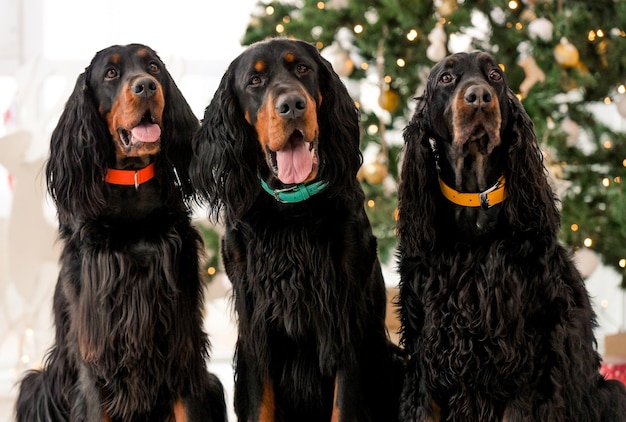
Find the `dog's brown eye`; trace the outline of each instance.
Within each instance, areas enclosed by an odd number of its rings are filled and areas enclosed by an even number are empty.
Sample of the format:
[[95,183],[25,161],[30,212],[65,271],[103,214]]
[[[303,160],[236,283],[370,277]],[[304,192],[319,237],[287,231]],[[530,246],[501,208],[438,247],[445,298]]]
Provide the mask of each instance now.
[[296,71],[300,74],[304,74],[308,72],[309,68],[305,65],[299,65],[296,67]]
[[117,70],[115,68],[111,68],[106,71],[105,78],[106,79],[108,80],[116,78],[119,75]]
[[260,76],[252,76],[250,79],[250,80],[249,84],[253,86],[260,85],[262,82],[262,80]]
[[502,75],[499,71],[495,70],[492,70],[489,75],[490,79],[495,81],[499,81],[502,79]]
[[158,64],[154,62],[151,62],[148,66],[149,71],[152,73],[158,73],[160,72],[160,68]]
[[450,73],[443,73],[445,74],[441,75],[440,80],[441,82],[446,84],[451,82],[455,79],[454,78]]

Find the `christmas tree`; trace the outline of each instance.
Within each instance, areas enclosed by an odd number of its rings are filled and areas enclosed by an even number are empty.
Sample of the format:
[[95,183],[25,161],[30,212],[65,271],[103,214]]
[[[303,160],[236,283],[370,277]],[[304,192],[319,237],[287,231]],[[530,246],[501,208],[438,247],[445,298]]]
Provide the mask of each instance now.
[[605,263],[626,275],[626,198],[623,180],[626,176],[626,23],[626,2],[619,0],[464,0],[417,1],[413,0],[294,0],[258,3],[242,41],[243,46],[273,36],[286,36],[307,40],[315,44],[343,78],[361,111],[363,163],[360,175],[367,198],[366,207],[379,242],[382,261],[391,260],[395,242],[396,187],[402,142],[401,132],[412,112],[415,97],[421,94],[428,72],[433,65],[450,53],[480,49],[490,52],[500,61],[510,86],[518,95],[534,123],[555,192],[561,199],[562,224],[561,239],[575,252],[582,249],[596,251]]

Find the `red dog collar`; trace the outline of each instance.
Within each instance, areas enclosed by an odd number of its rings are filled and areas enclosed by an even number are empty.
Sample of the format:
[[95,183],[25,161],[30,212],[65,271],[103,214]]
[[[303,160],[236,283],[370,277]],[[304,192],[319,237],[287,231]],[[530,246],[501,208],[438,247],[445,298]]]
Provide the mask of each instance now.
[[108,169],[105,179],[106,182],[111,184],[133,186],[136,188],[140,185],[152,179],[155,175],[154,166],[154,162],[145,167],[145,168],[137,170]]

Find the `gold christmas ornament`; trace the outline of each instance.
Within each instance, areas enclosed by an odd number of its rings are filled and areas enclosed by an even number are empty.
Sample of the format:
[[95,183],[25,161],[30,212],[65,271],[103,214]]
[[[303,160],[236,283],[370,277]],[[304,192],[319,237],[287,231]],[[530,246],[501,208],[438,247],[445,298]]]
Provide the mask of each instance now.
[[389,112],[392,112],[396,110],[400,104],[400,96],[397,91],[390,88],[386,88],[388,89],[384,89],[378,99],[378,103],[381,108]]
[[521,13],[520,16],[521,20],[527,22],[531,22],[537,19],[537,15],[533,9],[531,8],[524,8]]
[[553,51],[554,58],[558,64],[566,68],[574,67],[579,63],[580,59],[579,53],[577,49],[567,38],[563,37],[560,41],[560,43],[556,45]]
[[436,0],[434,4],[437,12],[440,16],[444,17],[448,17],[458,9],[458,5],[457,0]]
[[387,165],[379,160],[374,161],[363,165],[362,168],[362,174],[363,178],[367,183],[372,184],[382,184],[383,181],[388,174],[388,170]]
[[388,161],[385,152],[379,152],[372,160],[364,163],[361,167],[359,171],[361,179],[365,181],[370,184],[382,184],[388,174]]

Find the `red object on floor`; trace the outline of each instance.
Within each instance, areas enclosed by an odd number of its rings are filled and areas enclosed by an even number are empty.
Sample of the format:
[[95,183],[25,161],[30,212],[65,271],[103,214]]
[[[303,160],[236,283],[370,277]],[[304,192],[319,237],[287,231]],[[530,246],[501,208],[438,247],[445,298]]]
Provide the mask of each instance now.
[[620,381],[626,385],[626,362],[622,363],[611,363],[603,362],[601,365],[600,372],[608,379],[615,379]]

